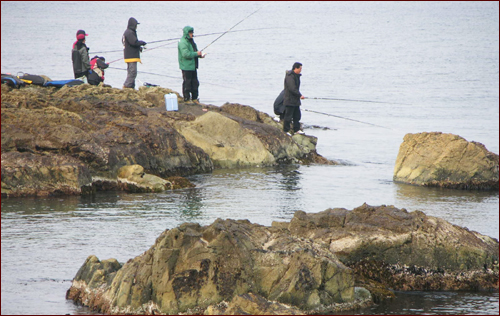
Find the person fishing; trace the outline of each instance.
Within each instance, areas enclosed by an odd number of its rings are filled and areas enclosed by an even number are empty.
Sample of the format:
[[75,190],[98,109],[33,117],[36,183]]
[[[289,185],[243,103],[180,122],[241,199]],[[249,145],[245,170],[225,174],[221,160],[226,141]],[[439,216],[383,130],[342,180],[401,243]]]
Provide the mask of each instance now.
[[76,34],[77,41],[73,43],[72,52],[72,59],[74,75],[75,79],[81,80],[85,83],[87,83],[87,76],[88,78],[90,68],[89,53],[88,54],[89,49],[86,45],[86,37],[87,35],[84,30],[78,30]]
[[135,89],[135,80],[137,76],[137,62],[141,62],[140,54],[147,43],[138,39],[136,29],[137,31],[137,25],[140,24],[135,18],[131,17],[128,21],[128,26],[122,37],[122,43],[124,47],[124,60],[127,65],[127,77],[124,83],[123,88],[130,88]]
[[92,85],[99,85],[102,81],[103,83],[105,78],[104,75],[104,70],[109,67],[109,64],[105,63],[105,58],[96,55],[91,59],[90,63],[91,69],[90,73],[88,77],[88,83]]
[[194,28],[190,26],[185,26],[183,29],[183,35],[178,44],[178,57],[179,67],[182,71],[183,83],[182,87],[184,102],[188,103],[191,101],[196,104],[199,104],[199,83],[197,75],[198,63],[198,58],[204,58],[202,51],[198,51],[197,46],[193,39],[194,35]]
[[296,61],[293,65],[292,70],[286,72],[284,83],[284,91],[285,89],[284,98],[285,112],[284,116],[283,131],[289,135],[291,135],[289,132],[290,128],[290,124],[293,120],[293,132],[297,134],[304,134],[304,132],[300,130],[300,124],[301,114],[300,107],[301,103],[300,99],[306,98],[300,93],[300,79],[302,68],[302,64]]

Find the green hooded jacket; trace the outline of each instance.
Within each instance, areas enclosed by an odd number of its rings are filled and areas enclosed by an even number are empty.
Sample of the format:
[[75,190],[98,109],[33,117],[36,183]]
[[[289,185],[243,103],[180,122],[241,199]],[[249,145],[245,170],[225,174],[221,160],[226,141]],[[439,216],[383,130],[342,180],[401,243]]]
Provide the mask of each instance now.
[[182,70],[192,71],[196,70],[197,66],[197,60],[198,56],[197,51],[197,47],[193,40],[194,48],[190,40],[189,32],[194,30],[194,28],[190,26],[185,26],[183,29],[183,37],[179,40],[178,45],[178,54],[179,68]]

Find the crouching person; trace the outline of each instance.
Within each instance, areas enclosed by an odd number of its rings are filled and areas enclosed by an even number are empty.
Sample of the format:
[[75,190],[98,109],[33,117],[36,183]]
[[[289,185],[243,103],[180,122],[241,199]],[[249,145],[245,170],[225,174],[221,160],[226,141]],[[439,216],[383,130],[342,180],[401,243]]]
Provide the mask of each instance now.
[[105,62],[105,58],[103,57],[95,56],[91,59],[90,63],[91,69],[89,76],[88,74],[88,83],[92,85],[99,85],[99,83],[104,82],[105,77],[104,76],[104,69],[108,68],[110,64],[106,63]]

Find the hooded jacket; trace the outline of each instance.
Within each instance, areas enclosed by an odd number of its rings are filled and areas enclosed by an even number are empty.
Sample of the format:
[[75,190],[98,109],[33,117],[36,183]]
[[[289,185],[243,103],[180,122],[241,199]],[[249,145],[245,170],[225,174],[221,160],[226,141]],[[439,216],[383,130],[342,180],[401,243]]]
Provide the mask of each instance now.
[[300,106],[301,104],[300,98],[302,95],[299,90],[300,88],[300,78],[301,74],[297,74],[292,70],[286,72],[284,84],[285,93],[284,96],[284,106]]
[[141,62],[140,57],[141,46],[146,45],[146,42],[138,40],[136,31],[138,23],[135,18],[131,17],[128,22],[128,26],[122,37],[122,42],[124,46],[124,58],[126,63],[137,62]]
[[190,26],[185,26],[183,29],[183,34],[182,38],[178,41],[178,53],[179,69],[186,71],[195,71],[198,67],[198,57],[197,50],[198,52],[197,46],[193,39],[190,39],[189,32],[194,30],[194,28]]

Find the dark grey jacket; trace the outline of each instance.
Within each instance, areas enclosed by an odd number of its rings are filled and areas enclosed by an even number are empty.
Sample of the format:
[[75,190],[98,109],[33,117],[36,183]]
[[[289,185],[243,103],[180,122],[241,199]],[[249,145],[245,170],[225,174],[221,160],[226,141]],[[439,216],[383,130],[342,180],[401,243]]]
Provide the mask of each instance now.
[[73,43],[72,56],[73,67],[75,79],[84,76],[88,76],[90,68],[90,63],[88,51],[88,47],[84,44],[82,40],[80,40]]
[[146,42],[138,40],[136,31],[138,23],[135,18],[131,17],[128,22],[128,26],[122,37],[122,42],[124,46],[124,56],[125,62],[140,62],[140,56],[141,46],[146,45]]
[[302,95],[299,90],[300,88],[300,78],[301,74],[296,74],[291,70],[287,71],[284,82],[284,87],[285,91],[284,98],[284,106],[300,106],[301,104],[300,98]]

